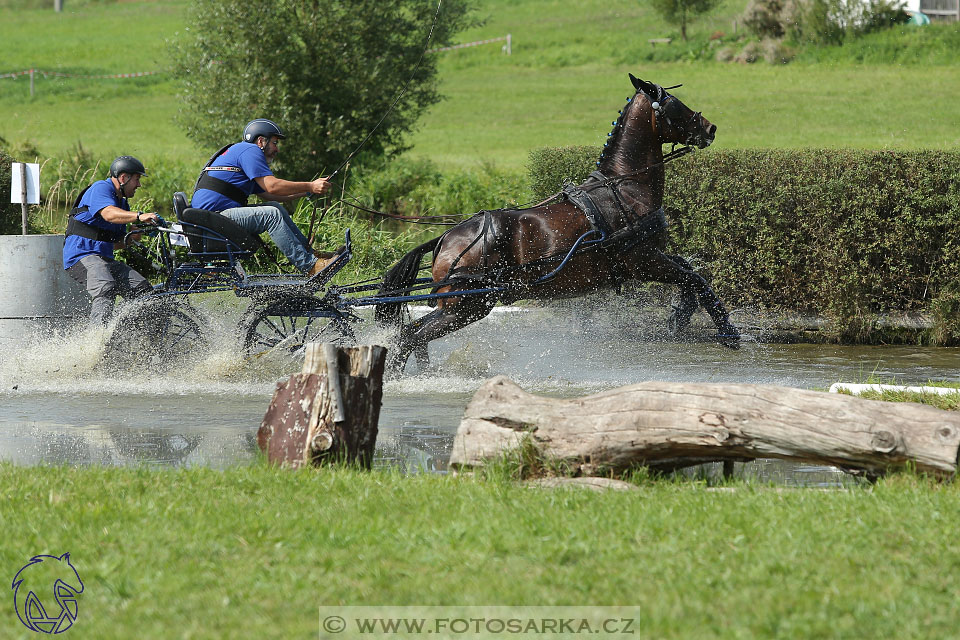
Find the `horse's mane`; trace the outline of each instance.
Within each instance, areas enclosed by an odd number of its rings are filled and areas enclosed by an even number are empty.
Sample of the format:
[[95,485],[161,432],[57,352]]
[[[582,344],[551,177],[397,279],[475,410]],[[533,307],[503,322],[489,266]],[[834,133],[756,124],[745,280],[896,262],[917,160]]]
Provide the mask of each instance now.
[[[641,96],[651,103],[653,99],[646,92],[643,88],[637,88],[634,95],[626,99],[627,106],[619,111],[618,119],[612,122],[613,127],[612,131],[608,134],[608,139],[601,150],[600,156],[596,162],[596,166],[600,167],[603,162],[607,157],[608,152],[612,151],[620,143],[625,128],[624,124],[628,114],[636,101]],[[663,90],[657,85],[653,85],[661,92]]]

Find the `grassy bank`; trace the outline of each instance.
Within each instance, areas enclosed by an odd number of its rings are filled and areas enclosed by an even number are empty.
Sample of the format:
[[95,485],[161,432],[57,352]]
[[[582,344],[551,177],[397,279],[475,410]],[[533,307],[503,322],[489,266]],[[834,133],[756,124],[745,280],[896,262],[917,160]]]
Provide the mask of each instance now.
[[[69,553],[86,586],[72,636],[85,638],[174,637],[232,638],[316,637],[318,605],[529,604],[636,606],[638,637],[728,637],[943,638],[953,634],[958,588],[950,575],[960,564],[960,553],[945,532],[960,527],[957,484],[936,485],[911,476],[895,476],[873,487],[833,492],[785,490],[734,484],[735,491],[711,492],[694,482],[652,482],[628,493],[528,489],[511,483],[425,475],[405,478],[388,473],[284,472],[258,466],[218,472],[204,469],[169,471],[114,469],[23,468],[1,465],[0,523],[9,534],[0,554],[11,575],[33,555]],[[30,634],[8,619],[5,637]]]
[[[521,170],[530,151],[543,146],[599,144],[609,129],[608,122],[629,90],[628,71],[665,84],[685,83],[678,95],[718,124],[720,148],[778,147],[955,148],[960,142],[955,127],[960,101],[956,67],[936,58],[937,64],[852,63],[835,52],[825,65],[812,53],[802,62],[779,66],[726,64],[689,54],[717,30],[731,35],[733,24],[746,2],[728,0],[709,18],[693,24],[690,43],[684,43],[650,7],[633,1],[566,3],[550,0],[518,3],[507,0],[484,0],[479,6],[487,24],[462,35],[464,42],[512,34],[514,55],[505,56],[499,43],[440,53],[441,90],[448,98],[431,110],[411,139],[414,156],[430,158],[445,171],[488,163]],[[26,79],[0,80],[0,106],[8,116],[0,125],[0,135],[15,147],[33,143],[42,154],[55,156],[79,142],[101,157],[133,152],[150,164],[173,161],[199,166],[211,150],[197,148],[172,122],[178,106],[175,87],[165,75],[123,80],[37,79],[37,95],[30,99]],[[184,1],[82,5],[59,16],[51,11],[0,9],[0,38],[9,44],[1,73],[31,67],[90,74],[161,70],[168,66],[165,41],[183,29]],[[663,62],[647,39],[673,35],[668,62]],[[895,46],[886,40],[860,46],[862,51],[888,50]],[[912,51],[922,51],[930,43],[911,33]],[[904,87],[935,87],[938,91],[904,91]]]

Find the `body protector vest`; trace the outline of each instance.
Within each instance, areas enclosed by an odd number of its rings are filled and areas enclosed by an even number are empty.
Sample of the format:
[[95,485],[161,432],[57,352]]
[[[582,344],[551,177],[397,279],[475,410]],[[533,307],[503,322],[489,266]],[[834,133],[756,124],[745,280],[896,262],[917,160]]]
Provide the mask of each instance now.
[[208,189],[236,202],[241,206],[246,206],[248,202],[248,195],[236,186],[218,178],[211,176],[209,172],[214,171],[227,171],[237,173],[242,173],[242,168],[229,166],[214,166],[215,161],[228,150],[235,143],[231,143],[224,146],[211,157],[202,170],[194,188],[194,194],[199,189]]
[[93,185],[91,184],[84,188],[77,197],[70,212],[65,232],[65,236],[75,235],[88,239],[96,241],[114,243],[119,242],[123,239],[123,235],[76,219],[77,214],[89,211],[89,207],[85,205],[80,208],[79,204],[87,190]]

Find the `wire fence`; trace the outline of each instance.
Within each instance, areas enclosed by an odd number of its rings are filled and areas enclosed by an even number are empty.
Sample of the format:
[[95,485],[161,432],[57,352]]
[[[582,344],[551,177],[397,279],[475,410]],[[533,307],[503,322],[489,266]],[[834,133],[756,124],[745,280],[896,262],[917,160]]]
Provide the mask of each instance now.
[[487,44],[497,42],[505,41],[506,44],[503,47],[503,51],[508,55],[512,55],[512,37],[509,33],[504,36],[454,45],[447,47],[443,47],[428,50],[432,53],[437,52],[448,51]]
[[[30,95],[35,96],[34,80],[37,75],[47,78],[48,77],[86,79],[121,79],[143,77],[163,74],[168,72],[163,70],[112,74],[88,74],[68,73],[32,68],[0,74],[0,79],[15,79],[19,77],[28,76],[30,81]],[[508,55],[512,55],[512,36],[508,32],[505,36],[453,45],[429,50],[430,53],[448,51],[498,42],[504,42],[503,51]]]
[[37,69],[28,69],[26,70],[0,74],[0,79],[5,78],[15,78],[19,76],[40,74],[45,77],[59,77],[70,78],[93,79],[102,79],[125,78],[148,76],[166,73],[163,71],[151,71],[127,73],[115,74],[76,74],[48,71]]
[[86,79],[120,79],[142,77],[156,75],[166,73],[163,71],[150,71],[126,73],[114,74],[80,74],[57,72],[32,68],[30,69],[0,74],[0,79],[14,79],[24,76],[29,76],[29,91],[32,98],[35,94],[35,78],[38,74],[44,78],[51,77]]

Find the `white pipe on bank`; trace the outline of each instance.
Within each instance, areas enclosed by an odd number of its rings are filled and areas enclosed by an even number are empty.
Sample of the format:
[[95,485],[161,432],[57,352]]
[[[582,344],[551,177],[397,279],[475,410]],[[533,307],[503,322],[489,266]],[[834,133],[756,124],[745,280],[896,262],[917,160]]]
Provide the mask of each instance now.
[[946,395],[960,393],[960,388],[935,387],[927,386],[908,386],[877,384],[863,384],[835,383],[830,387],[829,392],[838,394],[841,390],[849,392],[854,395],[859,395],[865,391],[883,392],[883,391],[906,392],[936,395]]

